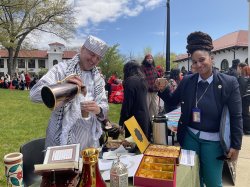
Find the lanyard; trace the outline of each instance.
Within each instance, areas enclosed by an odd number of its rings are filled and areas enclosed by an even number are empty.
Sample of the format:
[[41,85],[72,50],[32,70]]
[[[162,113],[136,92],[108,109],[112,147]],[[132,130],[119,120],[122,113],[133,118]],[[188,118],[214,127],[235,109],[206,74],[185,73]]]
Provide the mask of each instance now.
[[196,94],[196,108],[198,108],[198,106],[197,106],[199,102],[203,97],[204,95],[207,91],[211,83],[210,83],[202,94],[198,100],[197,99],[197,95],[198,85],[197,83]]

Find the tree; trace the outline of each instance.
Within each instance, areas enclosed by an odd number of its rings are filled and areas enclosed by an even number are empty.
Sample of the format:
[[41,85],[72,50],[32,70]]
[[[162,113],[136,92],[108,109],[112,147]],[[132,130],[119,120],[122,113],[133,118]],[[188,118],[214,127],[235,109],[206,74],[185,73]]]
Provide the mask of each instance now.
[[67,3],[67,0],[2,0],[0,4],[0,43],[8,50],[9,56],[9,60],[7,65],[8,69],[8,74],[13,75],[14,71],[15,73],[17,57],[23,42],[28,35],[38,31],[39,32],[46,32],[54,34],[64,39],[68,39],[71,36],[75,29],[75,21],[73,7]]
[[[165,71],[166,69],[166,57],[164,53],[159,53],[155,55],[153,55],[155,64],[157,66],[159,65],[163,67]],[[178,66],[177,63],[172,62],[176,59],[176,54],[174,53],[170,53],[170,68],[173,69],[171,68],[176,68]],[[151,47],[147,47],[143,49],[144,55],[144,57],[142,57],[143,60],[146,54],[152,54],[152,49]],[[141,59],[141,58],[137,58],[140,59]]]
[[[154,56],[155,65],[157,66],[159,65],[163,67],[165,71],[166,69],[166,58],[165,54],[159,53],[158,54]],[[174,53],[170,53],[170,68],[173,69],[171,68],[176,68],[178,67],[177,63],[173,62],[176,58],[176,54]]]
[[46,68],[40,68],[40,71],[38,73],[38,77],[39,79],[43,77],[48,71],[48,69]]
[[166,68],[166,59],[164,54],[160,53],[159,53],[155,55],[154,58],[155,65],[158,66],[159,65],[164,68],[164,72]]
[[124,59],[119,53],[118,49],[119,44],[117,44],[109,48],[99,65],[102,71],[102,73],[107,77],[105,78],[109,78],[112,74],[117,73],[120,78],[124,77],[123,76],[123,73]]
[[148,47],[144,48],[143,52],[144,50],[144,56],[148,54],[152,54],[152,48],[151,47]]

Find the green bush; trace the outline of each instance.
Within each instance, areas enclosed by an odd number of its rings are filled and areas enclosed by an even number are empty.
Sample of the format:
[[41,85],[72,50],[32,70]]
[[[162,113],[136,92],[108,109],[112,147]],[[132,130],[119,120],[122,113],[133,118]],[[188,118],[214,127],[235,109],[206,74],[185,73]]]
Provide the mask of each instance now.
[[48,69],[46,68],[40,68],[40,71],[38,73],[39,79],[48,72]]

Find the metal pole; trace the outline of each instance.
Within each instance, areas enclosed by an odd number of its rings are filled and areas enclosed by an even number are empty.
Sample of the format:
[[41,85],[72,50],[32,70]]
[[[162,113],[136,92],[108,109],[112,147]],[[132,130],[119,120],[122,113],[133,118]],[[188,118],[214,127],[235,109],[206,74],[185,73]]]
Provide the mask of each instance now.
[[167,9],[167,32],[166,36],[167,34],[166,43],[166,76],[168,77],[170,73],[170,0],[167,0],[167,5],[166,3]]

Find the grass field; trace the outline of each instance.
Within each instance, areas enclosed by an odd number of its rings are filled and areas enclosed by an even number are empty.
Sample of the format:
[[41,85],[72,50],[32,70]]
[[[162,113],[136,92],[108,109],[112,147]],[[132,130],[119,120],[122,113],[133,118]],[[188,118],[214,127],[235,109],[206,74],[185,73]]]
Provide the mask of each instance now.
[[[0,89],[0,186],[2,187],[6,186],[6,179],[4,173],[4,168],[3,159],[4,155],[13,152],[18,152],[21,145],[31,140],[36,138],[45,137],[45,133],[50,115],[51,111],[42,104],[34,103],[30,101],[29,96],[29,91],[25,91],[11,90]],[[119,119],[121,104],[110,104],[109,119],[113,122],[117,123]]]

